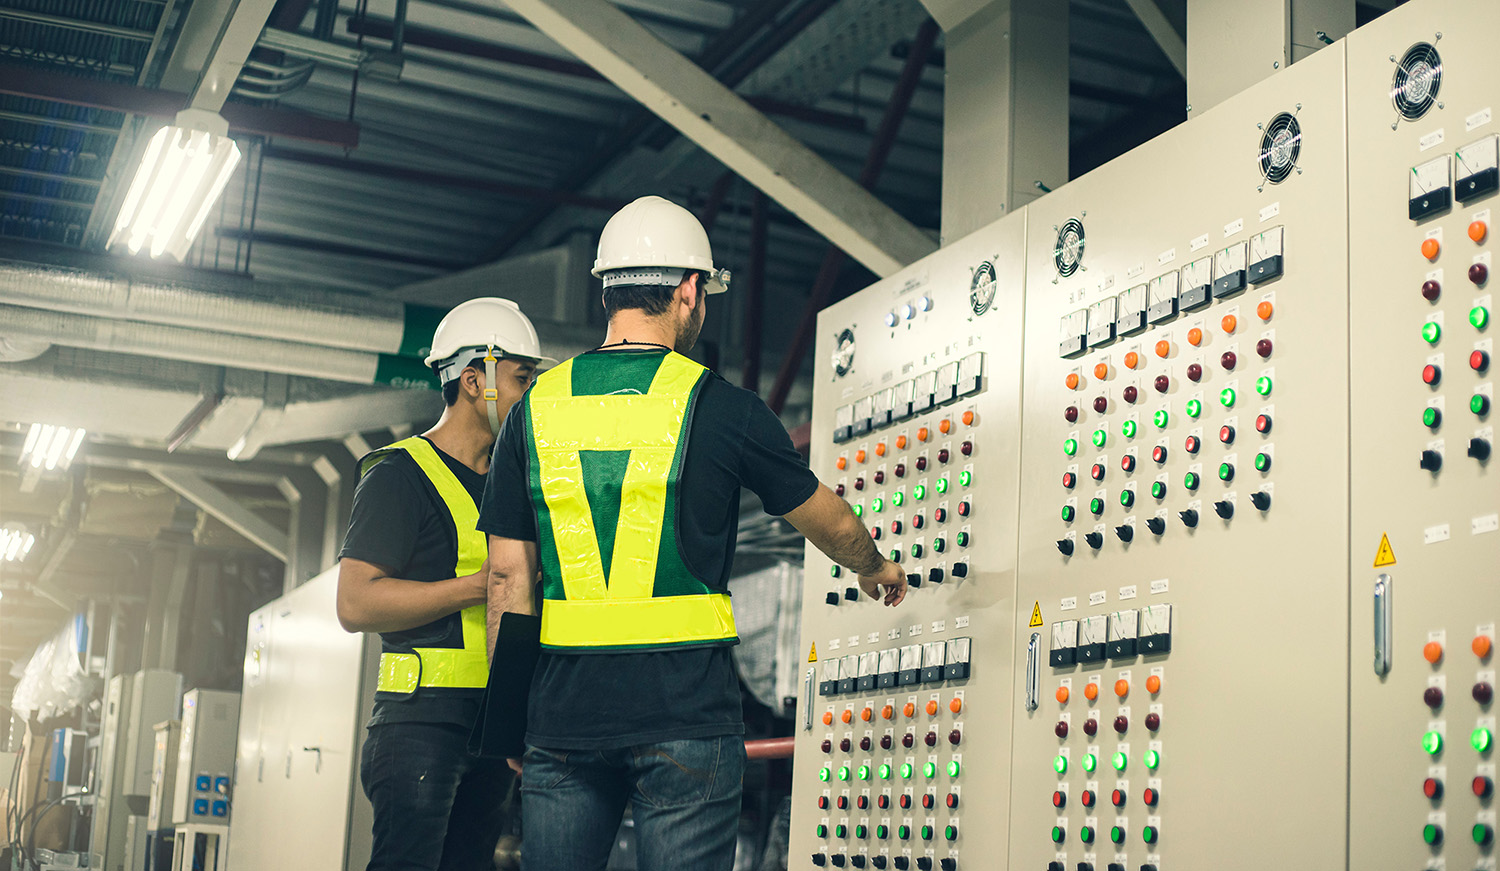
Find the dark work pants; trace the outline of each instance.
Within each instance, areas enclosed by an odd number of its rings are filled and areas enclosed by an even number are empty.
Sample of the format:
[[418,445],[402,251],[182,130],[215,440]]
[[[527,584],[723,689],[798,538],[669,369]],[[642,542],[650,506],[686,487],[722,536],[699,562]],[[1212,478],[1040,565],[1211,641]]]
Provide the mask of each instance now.
[[468,729],[452,724],[404,722],[371,726],[362,752],[360,778],[374,811],[373,847],[368,871],[490,871],[493,867],[493,853],[503,821],[501,807],[513,777],[504,759],[480,759],[467,754]]

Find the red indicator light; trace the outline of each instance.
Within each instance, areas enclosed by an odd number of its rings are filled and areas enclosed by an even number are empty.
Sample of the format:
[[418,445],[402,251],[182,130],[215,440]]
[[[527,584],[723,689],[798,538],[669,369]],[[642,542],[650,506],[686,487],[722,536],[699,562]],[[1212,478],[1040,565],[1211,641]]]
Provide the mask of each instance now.
[[1429,364],[1422,369],[1422,380],[1429,385],[1435,385],[1439,383],[1441,379],[1441,373],[1440,369],[1437,365]]

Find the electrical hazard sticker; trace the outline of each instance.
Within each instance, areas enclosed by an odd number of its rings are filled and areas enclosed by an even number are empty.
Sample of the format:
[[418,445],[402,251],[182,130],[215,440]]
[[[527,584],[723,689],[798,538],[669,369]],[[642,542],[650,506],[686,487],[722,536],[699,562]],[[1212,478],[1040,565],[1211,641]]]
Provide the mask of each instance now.
[[1037,628],[1043,626],[1043,620],[1040,608],[1039,600],[1035,601],[1028,626],[1030,628]]
[[810,663],[819,661],[816,652],[816,645],[814,643],[810,645],[810,649],[807,661]]
[[1378,568],[1395,565],[1397,561],[1389,541],[1387,534],[1383,533],[1378,548],[1377,553],[1374,560],[1373,567]]

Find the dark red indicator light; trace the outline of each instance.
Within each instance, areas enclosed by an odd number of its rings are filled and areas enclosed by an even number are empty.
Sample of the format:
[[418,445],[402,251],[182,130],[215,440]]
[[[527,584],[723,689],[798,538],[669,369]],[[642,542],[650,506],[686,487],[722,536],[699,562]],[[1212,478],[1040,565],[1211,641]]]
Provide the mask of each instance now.
[[1128,403],[1133,404],[1137,401],[1138,395],[1138,391],[1136,387],[1132,385],[1130,386],[1126,386],[1122,391],[1122,398]]
[[1098,727],[1097,720],[1090,718],[1084,722],[1083,729],[1086,735],[1093,736],[1097,733]]
[[1064,412],[1064,416],[1068,423],[1072,423],[1077,421],[1080,412],[1076,406],[1068,406]]
[[1099,396],[1094,399],[1093,403],[1093,407],[1096,412],[1101,414],[1106,412],[1108,408],[1108,402],[1107,398],[1103,396]]
[[1056,725],[1054,729],[1056,736],[1061,739],[1065,739],[1069,733],[1069,723],[1066,721],[1059,721]]
[[1443,786],[1442,781],[1436,778],[1430,777],[1424,780],[1422,788],[1424,796],[1430,799],[1436,799],[1441,798],[1443,791]]
[[1435,709],[1441,706],[1444,700],[1444,693],[1439,687],[1431,686],[1424,690],[1423,695],[1423,701],[1431,708]]
[[1202,366],[1197,363],[1190,363],[1187,368],[1186,373],[1189,380],[1196,382],[1200,381],[1202,377]]
[[1116,732],[1120,734],[1125,734],[1128,729],[1128,718],[1122,715],[1116,717],[1113,723],[1113,727]]
[[1271,355],[1273,348],[1273,342],[1269,339],[1264,338],[1257,341],[1255,348],[1258,355],[1263,358],[1267,358]]
[[1151,713],[1146,716],[1145,721],[1146,728],[1150,731],[1155,732],[1160,728],[1160,715],[1156,713]]
[[1225,370],[1233,370],[1237,363],[1237,356],[1233,351],[1228,351],[1221,355],[1220,363]]
[[1429,364],[1422,369],[1422,378],[1423,382],[1429,385],[1435,385],[1439,383],[1441,379],[1441,370],[1437,365]]
[[1159,375],[1154,379],[1153,386],[1159,393],[1166,393],[1170,386],[1170,378],[1166,375]]
[[1436,301],[1440,295],[1440,284],[1435,280],[1429,279],[1422,284],[1421,289],[1422,296],[1429,301]]

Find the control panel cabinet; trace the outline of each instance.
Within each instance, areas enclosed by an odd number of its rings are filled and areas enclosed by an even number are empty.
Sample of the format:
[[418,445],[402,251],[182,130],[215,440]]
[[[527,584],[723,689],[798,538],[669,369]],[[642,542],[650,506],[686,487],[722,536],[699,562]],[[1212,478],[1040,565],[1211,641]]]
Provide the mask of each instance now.
[[1500,132],[1500,6],[1488,0],[1416,0],[1384,16],[1348,37],[1348,118],[1350,139],[1351,341],[1351,675],[1350,868],[1496,869],[1496,625],[1500,620],[1500,481],[1495,468],[1494,260]]
[[855,575],[808,547],[800,643],[806,659],[799,707],[789,867],[922,871],[994,868],[1006,854],[1008,769],[1019,423],[1023,214],[1013,214],[825,310],[819,315],[810,466],[862,518],[879,549],[903,567],[911,587],[905,601],[892,609],[861,595]]
[[1028,206],[1021,494],[1009,868],[1040,870],[1344,868],[1346,706],[1341,673],[1346,654],[1347,532],[1347,255],[1343,47],[1335,44]]

